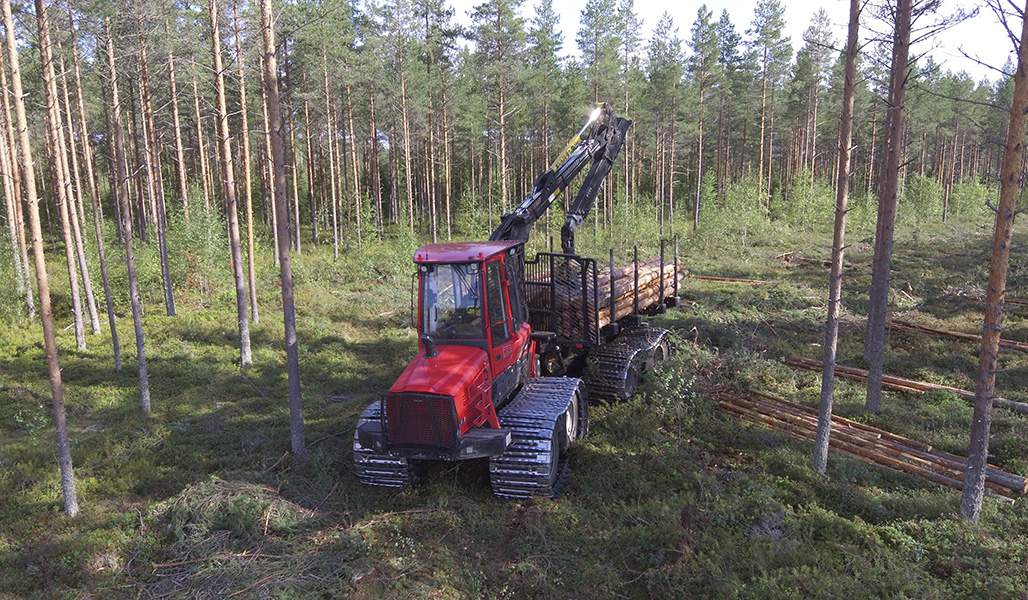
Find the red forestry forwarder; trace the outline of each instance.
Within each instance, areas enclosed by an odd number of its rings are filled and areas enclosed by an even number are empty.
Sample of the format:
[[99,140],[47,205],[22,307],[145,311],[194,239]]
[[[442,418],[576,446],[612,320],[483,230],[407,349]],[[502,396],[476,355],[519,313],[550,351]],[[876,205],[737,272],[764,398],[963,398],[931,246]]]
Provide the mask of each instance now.
[[[417,461],[489,458],[492,490],[500,497],[556,496],[567,477],[567,446],[589,434],[587,390],[594,397],[612,400],[630,397],[643,371],[666,357],[670,350],[666,330],[649,327],[636,315],[599,327],[596,261],[574,254],[574,229],[584,221],[623,144],[630,120],[616,117],[608,106],[602,103],[549,169],[540,175],[530,195],[502,220],[488,242],[429,244],[414,253],[419,283],[419,351],[389,391],[363,411],[352,443],[355,470],[361,483],[398,488],[415,482]],[[526,264],[525,247],[532,226],[588,163],[589,170],[562,228],[562,253],[540,253]],[[651,310],[675,302],[660,295]]]

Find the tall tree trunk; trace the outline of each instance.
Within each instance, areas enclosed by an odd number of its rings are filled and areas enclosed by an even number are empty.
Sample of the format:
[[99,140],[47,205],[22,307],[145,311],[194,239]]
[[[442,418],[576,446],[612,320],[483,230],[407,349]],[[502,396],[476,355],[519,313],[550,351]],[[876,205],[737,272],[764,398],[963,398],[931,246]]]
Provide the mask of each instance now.
[[[356,135],[353,116],[353,107],[351,91],[351,86],[349,82],[349,73],[347,73],[346,95],[347,105],[346,109],[349,135],[349,141],[351,158],[354,196],[354,208],[357,243],[358,250],[362,250],[362,197],[360,184],[358,155],[356,143]],[[349,72],[349,65],[346,66],[347,72]]]
[[236,193],[236,186],[225,90],[224,73],[222,63],[220,34],[218,20],[217,0],[210,0],[209,11],[217,104],[218,131],[220,140],[223,174],[223,191],[227,206],[227,213],[233,274],[236,288],[237,316],[240,346],[240,364],[244,369],[252,365],[249,328],[247,312],[247,296],[246,283],[243,273]]
[[239,15],[238,2],[233,2],[234,28],[236,44],[238,82],[241,112],[241,158],[242,164],[240,170],[243,176],[244,186],[243,190],[247,236],[248,285],[250,296],[251,319],[255,324],[259,322],[255,267],[255,247],[253,213],[253,196],[251,170],[252,161],[251,157],[248,112],[244,63],[244,54],[241,39],[241,21]]
[[377,239],[381,243],[383,234],[384,222],[380,174],[378,133],[375,109],[375,93],[369,93],[370,115],[369,130],[370,154],[369,158],[370,186],[375,207]]
[[134,259],[131,210],[130,206],[129,177],[127,167],[124,130],[122,124],[121,109],[110,19],[105,20],[107,58],[108,60],[111,103],[113,108],[112,125],[114,132],[115,161],[117,194],[121,205],[123,239],[125,248],[131,304],[136,342],[138,374],[139,375],[141,404],[143,412],[149,416],[151,409],[148,371],[146,359],[144,333],[142,327],[142,311],[139,295]]
[[832,251],[832,261],[829,282],[828,314],[826,322],[823,369],[819,413],[813,462],[816,470],[824,474],[826,470],[834,396],[834,375],[837,353],[839,323],[841,308],[842,273],[844,264],[846,217],[851,176],[850,169],[852,149],[853,118],[856,80],[856,68],[859,46],[859,18],[861,10],[861,0],[850,0],[850,6],[843,94],[839,125],[840,126],[836,193],[835,224]]
[[4,169],[2,175],[7,214],[8,228],[12,252],[12,262],[14,266],[18,293],[26,297],[26,310],[30,320],[35,320],[35,308],[34,295],[31,288],[30,274],[27,255],[23,253],[23,222],[18,210],[22,200],[20,192],[20,178],[18,174],[15,136],[7,90],[9,89],[4,65],[3,53],[0,51],[0,93],[3,97],[4,111],[4,121],[0,136],[3,146],[0,150],[0,168]]
[[1028,120],[1028,5],[1021,14],[1022,29],[1018,51],[1018,63],[1014,78],[1014,88],[1003,163],[999,201],[997,209],[985,309],[985,314],[966,475],[962,494],[960,510],[962,517],[977,523],[981,513],[987,463],[1000,338],[1003,324],[1003,307],[1011,246],[1011,238],[1020,189],[1021,167],[1025,146],[1026,124]]
[[911,30],[912,0],[898,0],[897,5],[888,109],[886,124],[888,134],[882,183],[880,187],[878,216],[867,329],[867,346],[869,373],[867,386],[866,411],[877,414],[881,409],[881,386],[883,370],[885,333],[888,308],[889,278],[896,211],[906,86],[908,75],[909,42]]
[[293,287],[285,211],[284,141],[282,136],[276,60],[274,52],[275,44],[270,0],[261,0],[264,61],[266,73],[264,90],[269,111],[269,128],[272,133],[272,159],[274,166],[274,193],[277,199],[275,208],[279,213],[277,235],[280,239],[279,247],[288,380],[291,433],[291,448],[295,455],[306,455],[302,411]]
[[328,148],[329,169],[327,178],[330,183],[330,192],[331,214],[333,234],[333,259],[338,261],[339,253],[339,238],[338,197],[337,182],[334,176],[335,168],[334,140],[336,135],[335,129],[334,112],[332,107],[327,64],[327,50],[323,45],[323,85],[325,97],[326,133]]
[[141,19],[139,23],[140,43],[140,58],[141,100],[144,126],[146,133],[145,137],[149,159],[154,202],[153,209],[158,236],[158,246],[166,310],[167,316],[176,316],[176,309],[170,271],[170,264],[167,243],[167,221],[160,150],[156,135],[156,130],[150,91],[145,39],[143,33],[143,24]]
[[[74,195],[71,194],[71,187],[67,188],[72,205],[70,209],[73,236],[79,268],[82,277],[88,313],[90,318],[91,329],[92,335],[98,335],[100,331],[99,318],[92,286],[92,282],[85,250],[85,237],[81,229],[85,221],[82,195],[83,191],[79,169],[69,93],[67,81],[63,87],[63,98],[64,114],[66,121],[68,152],[64,160],[65,178],[66,182],[74,181]],[[61,54],[60,65],[62,73],[66,73],[64,63],[63,54]],[[67,161],[69,155],[71,159],[70,172]],[[61,53],[61,47],[58,43],[58,52]],[[65,132],[62,128],[62,137]]]
[[[26,195],[40,305],[41,319],[55,421],[58,450],[58,461],[60,469],[65,513],[72,518],[78,514],[78,502],[64,404],[63,385],[56,344],[56,332],[54,327],[48,277],[46,268],[37,195],[23,91],[10,0],[1,0],[7,51],[10,65],[19,140],[20,164]],[[50,45],[46,9],[42,0],[36,0],[37,25],[39,29],[41,47]]]
[[452,241],[452,208],[451,204],[452,194],[452,167],[450,145],[448,115],[446,89],[444,84],[441,101],[443,117],[442,125],[443,137],[444,171],[445,183],[445,212],[447,241]]
[[762,78],[759,137],[758,174],[758,192],[761,204],[765,202],[764,193],[764,169],[765,147],[765,135],[767,104],[768,70],[769,60],[769,49],[765,46],[762,57]]
[[312,229],[312,243],[317,246],[318,240],[318,234],[317,211],[315,195],[315,172],[316,168],[313,148],[309,98],[306,71],[303,75],[304,98],[303,102],[305,137],[305,151],[307,178],[307,196],[310,215],[309,216]]
[[76,269],[75,248],[72,233],[72,219],[75,210],[71,196],[65,163],[67,157],[63,139],[62,122],[59,104],[55,69],[49,32],[49,25],[46,7],[42,0],[36,0],[37,22],[40,37],[39,46],[43,76],[45,102],[48,108],[46,125],[47,133],[48,156],[54,191],[60,214],[65,253],[70,283],[73,307],[74,325],[77,348],[83,351],[86,347],[80,294]]
[[699,87],[697,116],[698,124],[697,149],[698,147],[697,162],[696,191],[694,208],[693,213],[693,231],[698,230],[701,211],[702,183],[703,178],[704,136],[704,107],[705,87],[702,83]]
[[407,203],[409,212],[409,230],[412,235],[414,232],[414,215],[415,209],[414,204],[411,165],[411,145],[407,95],[407,83],[405,73],[402,72],[402,64],[400,65],[401,71],[400,75],[401,81],[401,100],[403,131],[404,140],[403,145]]
[[[175,63],[173,54],[169,44],[168,57],[170,88],[170,102],[172,107],[173,127],[176,155],[177,175],[180,198],[182,203],[184,220],[189,221],[188,189],[184,147],[181,133],[180,116],[178,101],[178,94],[175,73]],[[165,20],[165,32],[170,38],[170,21]],[[245,102],[244,104],[244,116],[245,114]]]

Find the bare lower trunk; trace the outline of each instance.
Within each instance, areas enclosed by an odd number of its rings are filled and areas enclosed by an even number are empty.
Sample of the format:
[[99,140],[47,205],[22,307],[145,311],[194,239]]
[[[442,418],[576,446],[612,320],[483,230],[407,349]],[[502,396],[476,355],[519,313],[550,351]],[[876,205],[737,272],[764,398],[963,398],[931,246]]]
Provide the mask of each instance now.
[[1000,337],[1003,324],[1003,306],[1009,263],[1012,233],[1020,187],[1021,163],[1025,146],[1026,123],[1028,117],[1028,14],[1028,6],[1022,16],[1022,29],[1018,53],[1018,64],[1014,79],[1014,86],[1001,180],[1001,187],[994,233],[990,271],[985,307],[985,314],[966,475],[960,510],[963,517],[974,522],[978,521],[981,513],[988,454]]
[[75,247],[72,234],[72,213],[75,209],[71,206],[70,187],[66,178],[67,171],[65,167],[66,152],[64,144],[55,70],[49,34],[49,24],[43,0],[36,0],[37,21],[41,38],[39,44],[42,65],[45,101],[48,108],[46,126],[49,163],[54,191],[54,195],[60,214],[65,254],[69,276],[73,308],[74,325],[77,348],[83,351],[86,347],[80,294],[76,270]]
[[[177,175],[180,198],[182,203],[184,220],[189,221],[188,190],[184,147],[181,132],[179,107],[177,99],[178,95],[175,74],[174,56],[169,45],[168,57],[170,88],[174,135],[176,154]],[[165,31],[170,36],[170,24],[166,19],[165,24]],[[245,103],[244,105],[244,116],[245,114]]]
[[238,2],[233,2],[233,9],[236,44],[238,81],[241,112],[241,171],[244,183],[244,202],[247,233],[248,281],[249,286],[251,318],[254,323],[259,322],[255,267],[255,241],[254,234],[251,166],[252,162],[251,158],[248,113],[245,78],[244,59],[241,37],[241,29],[238,8]]
[[850,0],[850,17],[848,29],[846,61],[840,126],[835,218],[832,252],[832,261],[829,282],[828,314],[826,324],[821,394],[813,463],[816,470],[823,474],[826,470],[834,396],[834,371],[836,362],[841,301],[842,273],[844,261],[847,204],[849,191],[854,102],[856,81],[856,68],[859,46],[858,34],[859,30],[860,0]]
[[[272,132],[270,124],[266,93],[262,93],[262,108],[265,127],[264,131],[266,163],[264,169],[266,170],[269,182],[273,183],[274,179],[274,173],[272,143]],[[277,233],[278,212],[276,206],[278,199],[273,191],[269,195],[271,202],[271,221],[273,234],[274,252],[273,262],[277,267],[279,259],[279,239]],[[261,69],[261,79],[262,89],[266,89],[267,85],[265,78],[266,66]]]
[[131,210],[124,133],[121,118],[121,109],[117,81],[117,75],[110,20],[105,21],[107,53],[111,94],[111,103],[113,107],[112,126],[114,133],[116,185],[121,206],[122,226],[134,327],[136,341],[138,376],[139,374],[141,404],[143,412],[149,416],[151,409],[148,372],[146,359],[144,335],[142,327],[142,311],[139,295],[134,259]]
[[207,161],[207,156],[206,145],[204,139],[199,100],[198,84],[195,75],[192,79],[193,98],[196,123],[197,137],[197,150],[199,157],[205,212],[210,214],[210,196],[211,192],[209,182],[209,165]]
[[210,0],[209,11],[217,104],[218,131],[220,139],[221,158],[223,173],[223,192],[226,202],[231,258],[236,290],[237,314],[240,348],[240,364],[245,369],[252,365],[248,316],[246,283],[243,274],[234,167],[229,126],[221,52],[221,45],[218,21],[218,10],[216,0]]
[[355,129],[353,115],[353,106],[351,96],[351,86],[347,83],[346,88],[347,110],[347,118],[349,134],[351,161],[353,169],[352,173],[353,179],[355,223],[358,250],[362,249],[362,198],[360,184],[358,155],[357,150]]
[[26,298],[27,313],[30,320],[34,320],[36,316],[34,294],[32,290],[31,274],[27,250],[24,228],[25,221],[22,206],[21,184],[22,178],[18,164],[17,143],[13,115],[10,104],[9,94],[5,91],[9,89],[5,68],[0,59],[0,95],[3,99],[6,132],[9,143],[2,150],[7,157],[10,168],[5,171],[11,175],[5,178],[5,182],[12,186],[12,214],[13,220],[11,224],[16,229],[15,233],[19,254],[19,262],[23,266],[22,279],[19,284]]
[[176,316],[176,310],[171,278],[167,241],[167,222],[163,178],[159,145],[156,138],[156,130],[152,105],[146,56],[146,46],[142,33],[142,24],[140,21],[140,61],[141,99],[144,127],[147,133],[145,137],[151,172],[151,179],[153,190],[154,205],[152,208],[158,235],[158,246],[166,310],[167,316]]
[[339,253],[339,218],[338,214],[339,196],[336,177],[334,175],[336,169],[335,162],[335,141],[336,133],[335,126],[334,111],[330,100],[328,78],[326,66],[324,82],[325,93],[328,149],[330,190],[331,202],[331,215],[333,231],[333,258],[338,261]]
[[291,433],[291,448],[295,455],[306,455],[299,374],[299,367],[291,266],[287,236],[285,196],[284,150],[278,92],[277,66],[274,51],[275,47],[270,0],[261,0],[265,79],[265,91],[269,113],[269,121],[271,133],[272,159],[274,167],[274,193],[277,199],[275,205],[279,214],[277,235],[280,239],[279,248],[288,379]]

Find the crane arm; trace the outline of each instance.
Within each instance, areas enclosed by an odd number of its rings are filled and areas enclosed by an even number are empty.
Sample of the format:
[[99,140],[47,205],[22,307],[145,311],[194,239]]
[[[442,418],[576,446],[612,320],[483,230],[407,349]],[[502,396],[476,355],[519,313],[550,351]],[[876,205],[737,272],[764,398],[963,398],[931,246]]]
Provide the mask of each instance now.
[[565,231],[570,238],[570,252],[574,252],[573,231],[585,218],[592,206],[603,180],[609,172],[623,144],[625,134],[632,121],[616,117],[607,104],[599,104],[581,130],[574,136],[554,163],[538,177],[531,193],[512,211],[502,216],[500,224],[492,234],[489,240],[518,240],[527,241],[533,224],[549,209],[555,200],[587,165],[592,164],[586,179],[568,215],[562,234],[562,244],[568,252]]

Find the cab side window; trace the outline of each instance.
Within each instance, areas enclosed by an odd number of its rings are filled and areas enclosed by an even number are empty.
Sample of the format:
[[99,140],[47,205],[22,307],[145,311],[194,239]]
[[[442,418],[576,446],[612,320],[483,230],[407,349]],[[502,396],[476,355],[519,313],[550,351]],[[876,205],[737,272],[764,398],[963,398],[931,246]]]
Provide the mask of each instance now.
[[488,319],[493,346],[497,346],[510,340],[511,336],[503,289],[501,265],[499,259],[488,263],[486,274]]
[[512,321],[515,331],[527,320],[527,306],[525,302],[523,287],[523,253],[513,253],[506,256],[504,262],[507,275],[508,289],[511,306]]

